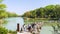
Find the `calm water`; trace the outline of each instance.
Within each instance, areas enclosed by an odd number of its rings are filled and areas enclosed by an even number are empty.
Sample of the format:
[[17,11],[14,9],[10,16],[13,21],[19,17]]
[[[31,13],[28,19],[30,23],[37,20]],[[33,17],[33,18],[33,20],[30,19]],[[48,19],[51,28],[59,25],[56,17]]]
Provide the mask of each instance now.
[[54,30],[52,26],[43,26],[40,32],[40,34],[54,34]]
[[[20,17],[14,17],[12,18],[5,18],[5,19],[8,23],[7,24],[3,24],[4,27],[9,30],[16,31],[17,27],[17,23],[21,24],[20,25],[21,28],[24,23],[24,19]],[[40,32],[40,34],[57,34],[57,32],[55,32],[52,26],[43,26]]]
[[20,25],[20,28],[24,23],[24,22],[23,18],[19,17],[15,17],[11,18],[5,18],[5,19],[8,23],[7,24],[3,24],[4,27],[9,30],[16,31],[17,27],[17,23],[21,24]]

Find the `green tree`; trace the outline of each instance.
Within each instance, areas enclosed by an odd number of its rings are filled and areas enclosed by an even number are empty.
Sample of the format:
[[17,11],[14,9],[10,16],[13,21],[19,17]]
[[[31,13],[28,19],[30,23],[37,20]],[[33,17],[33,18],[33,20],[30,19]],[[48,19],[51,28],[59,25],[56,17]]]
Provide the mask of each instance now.
[[8,30],[2,27],[0,27],[0,34],[7,34]]
[[2,3],[3,0],[0,0],[0,19],[6,17],[7,17],[6,10],[5,11],[6,6],[7,5],[3,4]]
[[42,8],[38,8],[34,10],[28,12],[27,14],[27,12],[23,15],[27,17],[29,16],[30,18],[30,16],[34,18],[36,17],[37,18],[55,18],[59,19],[60,17],[60,5],[49,5],[47,6]]
[[6,11],[6,7],[7,8],[5,4],[2,3],[3,0],[0,0],[0,19],[10,17],[14,17],[19,16],[15,13],[11,13]]
[[1,4],[3,0],[0,0],[0,2]]
[[33,10],[31,12],[30,10],[31,18],[36,18],[36,12],[37,11]]
[[4,10],[6,7],[6,5],[4,4],[0,4],[0,10]]
[[40,9],[36,9],[36,11],[35,9],[36,13],[37,17],[36,15],[37,18],[41,17],[41,14]]

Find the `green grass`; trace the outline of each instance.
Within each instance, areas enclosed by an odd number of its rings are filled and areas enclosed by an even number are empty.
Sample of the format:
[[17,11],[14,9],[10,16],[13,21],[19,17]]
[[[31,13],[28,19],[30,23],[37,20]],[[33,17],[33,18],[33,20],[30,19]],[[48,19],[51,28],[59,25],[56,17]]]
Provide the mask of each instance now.
[[44,22],[45,25],[54,25],[54,26],[58,24],[57,20],[56,20],[52,22],[49,21],[49,19],[40,19],[42,18],[38,19],[40,18],[36,19],[38,18],[34,19],[30,19],[30,17],[27,21],[27,19],[24,20],[25,24],[37,22]]

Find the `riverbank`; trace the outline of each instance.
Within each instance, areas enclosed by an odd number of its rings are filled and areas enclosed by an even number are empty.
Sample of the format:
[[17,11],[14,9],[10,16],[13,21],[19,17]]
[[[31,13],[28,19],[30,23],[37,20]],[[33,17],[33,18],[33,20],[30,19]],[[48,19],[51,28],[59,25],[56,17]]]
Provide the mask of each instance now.
[[[52,21],[54,20],[43,19],[42,18],[40,19],[36,19],[38,18],[34,19],[30,18],[32,19],[29,18],[24,20],[23,18],[19,17],[15,17],[11,18],[6,18],[4,19],[8,21],[7,24],[3,25],[3,27],[4,25],[6,29],[7,28],[9,30],[15,30],[16,31],[16,24],[19,23],[21,27],[24,23],[28,25],[29,24],[37,23],[40,22],[44,22],[44,26],[47,25],[45,26],[50,26],[51,25],[52,26],[53,24],[53,27],[58,25],[59,24],[56,20]],[[2,19],[2,21],[3,21],[3,20]],[[12,27],[11,28],[11,26],[12,26]],[[9,31],[9,33],[10,33],[10,32]],[[15,32],[15,33],[16,33],[17,32]]]
[[[7,20],[4,19],[0,19],[0,34],[2,34],[3,31],[3,34],[16,34],[16,31],[8,30],[6,27],[5,28],[3,24],[7,24],[8,23]],[[10,25],[11,25],[11,24],[10,23]]]
[[57,21],[60,21],[56,19],[52,19],[48,18],[50,19],[46,18],[24,18],[24,20],[25,24],[32,23],[37,22],[35,23],[40,22],[49,23],[54,24],[52,23],[56,24],[54,23],[60,23]]
[[13,31],[9,30],[4,27],[0,26],[0,34],[16,34],[16,31]]
[[0,19],[0,24],[6,24],[8,22],[6,20],[2,19]]
[[2,25],[5,21],[1,19],[0,20],[0,26],[2,26]]

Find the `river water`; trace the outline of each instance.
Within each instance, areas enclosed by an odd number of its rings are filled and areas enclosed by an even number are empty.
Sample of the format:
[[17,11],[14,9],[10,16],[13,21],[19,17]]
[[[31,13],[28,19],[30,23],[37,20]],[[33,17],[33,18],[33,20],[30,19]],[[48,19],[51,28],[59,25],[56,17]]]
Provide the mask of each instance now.
[[[16,31],[17,27],[17,23],[21,24],[20,25],[21,28],[24,23],[24,19],[21,17],[13,17],[11,18],[5,18],[4,21],[5,19],[8,23],[7,24],[3,24],[4,27],[9,30]],[[40,32],[40,34],[57,34],[54,30],[52,26],[43,26]]]
[[40,34],[54,34],[54,30],[52,26],[43,26],[40,32]]
[[17,27],[17,23],[21,24],[20,25],[20,28],[24,23],[24,22],[23,18],[19,17],[14,17],[12,18],[5,18],[4,21],[5,19],[8,23],[7,24],[3,24],[4,27],[9,30],[16,31]]

